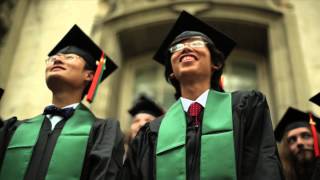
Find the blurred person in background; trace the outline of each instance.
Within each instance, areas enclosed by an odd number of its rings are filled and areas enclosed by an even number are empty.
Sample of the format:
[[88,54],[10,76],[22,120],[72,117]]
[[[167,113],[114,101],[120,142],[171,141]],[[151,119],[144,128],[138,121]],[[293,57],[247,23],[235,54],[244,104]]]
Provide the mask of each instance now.
[[316,180],[320,179],[319,172],[320,168],[319,149],[318,140],[319,136],[320,124],[320,119],[316,117],[311,113],[307,113],[291,107],[289,107],[284,115],[275,129],[275,135],[276,139],[280,144],[279,150],[285,176],[287,180]]
[[142,126],[144,126],[147,122],[151,122],[151,121],[164,114],[164,110],[157,104],[152,100],[151,99],[144,95],[140,95],[138,99],[137,99],[132,107],[128,111],[132,118],[132,122],[130,128],[130,138],[133,139],[136,135]]

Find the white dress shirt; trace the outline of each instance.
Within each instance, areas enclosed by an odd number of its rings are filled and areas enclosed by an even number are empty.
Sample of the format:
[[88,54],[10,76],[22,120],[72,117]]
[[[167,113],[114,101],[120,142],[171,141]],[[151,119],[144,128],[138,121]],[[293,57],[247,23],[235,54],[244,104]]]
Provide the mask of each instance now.
[[183,97],[180,97],[184,111],[187,112],[188,112],[188,110],[191,104],[195,102],[197,102],[202,105],[203,108],[205,108],[206,103],[209,91],[209,89],[204,92],[194,101],[191,100]]
[[[60,122],[63,118],[63,117],[56,115],[52,116],[51,114],[47,114],[46,117],[50,120],[51,124],[51,130],[53,130],[55,128],[56,124]],[[63,109],[72,107],[73,109],[77,109],[76,108],[79,104],[80,103],[76,103],[69,105],[62,108]]]

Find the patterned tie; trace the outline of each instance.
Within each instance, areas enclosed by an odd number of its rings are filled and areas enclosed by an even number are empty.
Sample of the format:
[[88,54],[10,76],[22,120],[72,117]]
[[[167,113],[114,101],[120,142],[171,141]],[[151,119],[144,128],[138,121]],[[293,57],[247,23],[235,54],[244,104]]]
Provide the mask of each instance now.
[[201,113],[203,109],[202,105],[196,102],[195,102],[191,104],[188,110],[188,114],[192,119],[193,117],[193,123],[196,127],[200,126],[201,116],[200,118],[201,114]]
[[65,119],[67,119],[72,116],[74,112],[74,108],[71,107],[62,109],[60,108],[55,107],[54,105],[51,105],[46,107],[43,113],[43,115],[47,115],[47,114],[60,116],[64,118]]

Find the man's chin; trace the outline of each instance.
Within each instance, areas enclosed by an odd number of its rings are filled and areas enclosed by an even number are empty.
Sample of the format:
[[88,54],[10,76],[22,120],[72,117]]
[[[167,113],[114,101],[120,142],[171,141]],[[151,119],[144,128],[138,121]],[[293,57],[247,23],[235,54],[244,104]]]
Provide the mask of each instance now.
[[55,86],[61,86],[62,83],[66,81],[64,77],[58,74],[50,74],[52,75],[48,75],[46,78],[46,83],[49,89],[55,88]]
[[181,68],[179,72],[177,73],[180,75],[176,75],[187,79],[190,79],[188,78],[194,79],[198,77],[202,77],[204,76],[204,72],[199,70],[196,66],[191,66],[189,67]]
[[64,78],[62,77],[64,76],[59,75],[61,74],[55,73],[51,73],[53,74],[48,74],[46,77],[46,81],[47,83],[50,82],[59,81]]

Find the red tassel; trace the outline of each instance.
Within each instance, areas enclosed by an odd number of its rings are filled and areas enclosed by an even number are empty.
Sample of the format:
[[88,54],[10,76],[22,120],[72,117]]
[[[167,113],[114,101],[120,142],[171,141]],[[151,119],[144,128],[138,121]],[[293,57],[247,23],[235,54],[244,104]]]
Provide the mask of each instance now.
[[320,155],[319,144],[318,140],[317,131],[315,125],[316,127],[316,122],[314,121],[311,113],[309,113],[310,120],[309,123],[311,127],[312,134],[314,142],[314,147],[315,157],[319,157]]
[[102,52],[101,57],[98,63],[97,68],[94,75],[92,82],[88,91],[86,100],[90,103],[92,103],[97,87],[99,84],[100,78],[101,80],[101,75],[103,71],[103,67],[105,62],[104,61],[104,52]]

